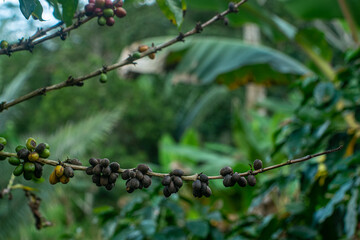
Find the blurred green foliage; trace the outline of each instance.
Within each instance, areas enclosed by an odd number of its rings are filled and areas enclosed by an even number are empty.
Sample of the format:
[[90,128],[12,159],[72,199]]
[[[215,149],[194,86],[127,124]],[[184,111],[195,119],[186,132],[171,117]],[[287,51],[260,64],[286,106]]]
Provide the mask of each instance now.
[[[150,65],[153,71],[142,73],[142,62],[126,73],[108,72],[108,83],[102,84],[95,80],[86,81],[84,87],[71,87],[32,99],[0,113],[0,134],[8,139],[7,151],[12,150],[30,136],[50,143],[52,150],[51,159],[80,158],[85,166],[90,157],[106,157],[121,164],[123,168],[134,167],[139,163],[148,163],[154,171],[168,172],[177,167],[190,174],[203,172],[209,175],[217,175],[221,167],[229,165],[239,172],[247,171],[254,158],[261,158],[266,166],[344,145],[341,151],[298,164],[260,174],[255,187],[225,189],[220,180],[210,182],[214,196],[208,199],[196,199],[192,197],[191,183],[186,183],[178,194],[164,199],[159,179],[153,179],[153,185],[147,190],[127,194],[120,178],[112,192],[96,188],[85,174],[76,172],[75,177],[68,185],[50,186],[47,181],[37,184],[16,179],[16,181],[39,189],[36,194],[42,198],[40,211],[54,225],[37,231],[22,191],[15,191],[13,200],[2,199],[0,207],[1,239],[292,239],[359,239],[359,203],[360,71],[360,46],[351,36],[349,19],[344,19],[341,10],[324,1],[311,4],[298,0],[284,1],[250,1],[240,7],[238,14],[229,15],[229,26],[225,28],[221,21],[211,25],[200,34],[157,53],[161,65]],[[100,27],[93,21],[72,32],[65,42],[56,39],[36,47],[33,54],[19,51],[10,57],[0,57],[0,101],[13,99],[33,89],[63,81],[70,75],[79,76],[116,61],[124,49],[134,50],[141,43],[160,43],[178,34],[178,26],[184,32],[228,7],[228,1],[160,1],[160,5],[146,1],[127,0],[124,6],[129,14],[124,19],[118,19],[113,27]],[[261,31],[261,46],[242,42],[244,24],[255,23]],[[267,93],[249,106],[249,85],[260,85]],[[0,188],[5,187],[11,175],[12,167],[2,161],[0,171]],[[348,1],[354,21],[358,24],[357,1]],[[165,16],[176,18],[177,26],[171,24]],[[65,6],[65,1],[48,1],[54,4]],[[49,166],[43,175],[46,180],[51,171]],[[176,8],[163,9],[171,2]],[[1,25],[2,36],[6,36],[6,29]],[[185,19],[179,19],[186,7]],[[55,16],[64,20],[65,14]],[[3,18],[6,24],[12,19]]]

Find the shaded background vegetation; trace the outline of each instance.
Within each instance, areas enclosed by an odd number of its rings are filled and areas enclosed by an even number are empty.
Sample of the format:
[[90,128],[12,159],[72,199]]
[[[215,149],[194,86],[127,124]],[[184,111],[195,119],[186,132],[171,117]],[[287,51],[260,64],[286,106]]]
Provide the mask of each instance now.
[[[241,172],[249,169],[248,165],[256,158],[261,158],[266,166],[343,145],[342,151],[317,159],[268,172],[257,177],[258,183],[254,188],[224,188],[221,181],[211,181],[213,196],[208,199],[194,199],[191,194],[191,184],[185,184],[178,194],[167,199],[162,196],[160,182],[155,179],[149,189],[128,194],[121,179],[111,193],[95,187],[84,173],[79,172],[69,184],[50,186],[47,181],[51,166],[44,169],[45,182],[38,184],[16,180],[37,189],[37,193],[42,199],[41,212],[54,226],[37,231],[22,191],[14,191],[14,199],[10,201],[3,199],[0,206],[1,239],[269,239],[359,239],[359,148],[358,139],[360,135],[359,43],[351,34],[351,30],[358,34],[360,20],[358,0],[347,0],[356,28],[351,29],[337,4],[342,0],[307,2],[296,0],[270,1],[251,1],[240,7],[239,13],[229,15],[229,27],[218,21],[200,34],[157,53],[158,63],[139,60],[137,67],[109,73],[109,81],[104,85],[95,80],[86,81],[84,87],[71,87],[29,100],[0,114],[0,134],[8,139],[8,151],[12,150],[30,136],[50,144],[52,151],[51,159],[79,158],[85,165],[90,157],[105,157],[118,162],[125,168],[148,162],[155,171],[167,172],[176,167],[184,169],[187,173],[202,172],[216,175],[221,167],[228,165]],[[0,58],[0,100],[10,100],[33,89],[65,80],[69,75],[78,76],[118,60],[123,51],[136,49],[139,43],[160,43],[178,34],[179,29],[167,20],[156,3],[145,4],[141,1],[127,0],[124,5],[128,13],[126,18],[117,20],[113,27],[99,27],[95,20],[72,32],[66,42],[56,39],[36,47],[34,53],[20,52]],[[227,8],[228,1],[187,0],[187,11],[180,31],[185,31]],[[15,15],[1,18],[1,39],[11,35],[12,30],[5,26],[20,17],[17,6],[5,2]],[[0,169],[0,187],[5,187],[11,175],[12,167],[3,162]],[[256,37],[255,42],[248,39],[246,33],[249,29]],[[29,20],[29,29],[34,24],[34,20]]]

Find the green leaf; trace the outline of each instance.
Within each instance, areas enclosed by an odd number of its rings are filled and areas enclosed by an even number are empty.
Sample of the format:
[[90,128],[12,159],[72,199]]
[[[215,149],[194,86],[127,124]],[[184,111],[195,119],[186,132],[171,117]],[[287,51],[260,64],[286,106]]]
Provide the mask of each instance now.
[[61,159],[67,156],[80,156],[93,147],[96,141],[104,139],[107,134],[109,134],[114,125],[119,121],[121,109],[117,109],[111,112],[100,112],[85,119],[75,124],[68,124],[61,128],[47,139],[51,147],[53,146],[51,153],[54,158],[59,158]]
[[[246,72],[242,72],[242,75],[248,74],[252,67],[257,66],[259,67],[250,73],[262,72],[266,75],[276,72],[283,74],[302,75],[311,72],[305,66],[296,60],[276,50],[263,46],[257,46],[243,43],[235,39],[215,37],[208,37],[191,41],[190,47],[175,70],[173,79],[177,82],[187,81],[192,78],[192,82],[197,82],[205,84],[213,82],[220,74],[226,73],[246,67],[249,67]],[[273,70],[272,72],[266,71],[270,69]],[[269,66],[265,69],[263,66]]]
[[189,230],[192,235],[199,237],[204,238],[208,235],[209,231],[209,226],[208,222],[201,220],[197,220],[195,221],[188,221],[186,224],[187,229]]
[[179,29],[180,28],[183,21],[184,12],[186,11],[186,1],[182,0],[157,0],[157,2],[161,10],[166,17],[167,18],[175,25],[177,25]]
[[317,223],[321,223],[323,222],[329,217],[333,214],[335,205],[342,201],[347,191],[351,188],[352,184],[352,181],[348,181],[347,183],[343,184],[341,188],[337,191],[326,206],[322,208],[315,212],[314,217],[314,218]]
[[36,0],[36,4],[37,4],[35,9],[34,10],[32,14],[33,17],[40,20],[41,21],[46,21],[42,18],[43,8],[41,4],[38,0]]
[[58,0],[58,1],[62,6],[62,19],[65,23],[68,26],[72,24],[72,21],[78,5],[78,0]]
[[322,82],[318,84],[317,85],[314,90],[314,96],[316,104],[319,106],[323,105],[329,102],[334,98],[336,90],[333,84],[329,82]]
[[345,218],[345,231],[349,239],[352,239],[355,233],[358,221],[357,220],[358,199],[358,195],[359,191],[358,188],[354,188],[351,193],[351,197],[349,201],[347,206],[347,210]]
[[62,16],[59,8],[59,4],[57,0],[47,0],[48,3],[54,8],[53,15],[56,19],[61,20],[62,20]]
[[26,19],[29,19],[30,16],[34,11],[37,6],[38,2],[38,0],[19,0],[20,4],[20,9],[22,13]]
[[[287,10],[291,12],[293,15],[306,20],[323,19],[330,20],[334,18],[343,18],[343,15],[339,6],[337,0],[322,0],[312,1],[292,0],[284,1],[283,4]],[[358,9],[360,9],[360,1],[356,0],[347,0],[346,2],[352,15],[357,23],[360,24],[360,16],[358,13]]]

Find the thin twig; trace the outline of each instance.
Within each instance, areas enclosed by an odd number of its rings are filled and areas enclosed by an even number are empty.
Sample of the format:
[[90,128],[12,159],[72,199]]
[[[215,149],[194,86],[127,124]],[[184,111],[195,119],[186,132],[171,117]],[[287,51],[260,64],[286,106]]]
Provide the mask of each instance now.
[[[0,112],[22,102],[30,99],[36,96],[43,95],[48,92],[59,89],[71,86],[82,86],[84,81],[99,75],[104,72],[104,67],[86,75],[75,78],[71,77],[71,76],[66,80],[60,83],[37,89],[27,94],[20,97],[9,102],[4,102],[0,103]],[[153,46],[146,51],[140,54],[140,56],[138,59],[145,57],[151,54],[151,53],[155,53],[178,42],[183,42],[185,38],[195,34],[200,33],[199,29],[203,29],[210,25],[218,20],[222,20],[227,14],[231,13],[230,8],[221,13],[214,16],[206,22],[202,24],[197,23],[195,27],[189,31],[185,33],[181,33],[177,36],[170,40],[157,46]],[[133,64],[135,59],[128,57],[127,59],[123,60],[112,65],[106,67],[106,71],[108,72],[126,65]],[[248,0],[241,0],[241,1],[233,5],[232,8],[237,8]]]
[[[344,147],[340,146],[337,148],[310,155],[305,156],[300,158],[289,160],[285,162],[267,167],[254,171],[248,171],[238,174],[241,176],[255,175],[271,170],[295,163],[303,162],[316,157],[338,151]],[[38,158],[37,162],[45,164],[54,166],[59,165],[59,161],[51,160],[42,158]],[[87,166],[82,166],[66,163],[61,163],[65,166],[69,166],[75,170],[86,171]],[[181,178],[186,181],[194,181],[198,178],[198,173],[193,175],[183,176]],[[168,173],[147,172],[147,175],[164,178],[164,176],[169,175]],[[5,156],[9,157],[14,156],[18,155],[15,153],[4,152],[0,152],[0,156]],[[219,175],[220,176],[208,176],[208,178],[212,180],[215,179],[223,179],[223,176]],[[121,173],[128,169],[120,168],[118,172]]]
[[[77,28],[81,25],[91,20],[94,16],[90,16],[82,20],[78,17],[77,16],[77,20],[73,24],[68,27],[59,30],[51,34],[46,36],[46,34],[50,31],[60,27],[65,23],[61,21],[56,24],[45,29],[38,29],[35,34],[26,39],[23,38],[18,41],[20,42],[9,45],[9,47],[5,49],[0,49],[0,55],[5,55],[3,54],[9,55],[14,52],[26,50],[32,51],[33,48],[37,45],[43,42],[60,36],[61,35]],[[79,14],[80,17],[84,14]]]

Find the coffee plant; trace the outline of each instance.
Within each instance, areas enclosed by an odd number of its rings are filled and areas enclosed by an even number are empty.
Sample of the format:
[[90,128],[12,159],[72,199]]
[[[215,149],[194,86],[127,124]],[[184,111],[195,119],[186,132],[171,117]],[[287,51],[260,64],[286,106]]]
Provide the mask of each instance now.
[[[9,198],[9,204],[22,200],[16,189],[23,189],[37,229],[52,229],[40,238],[49,238],[62,231],[55,238],[64,239],[98,238],[99,231],[104,239],[354,239],[360,238],[359,207],[360,170],[358,163],[360,128],[359,112],[360,18],[356,11],[360,6],[356,1],[344,0],[311,3],[295,0],[281,2],[246,0],[233,1],[171,0],[144,1],[138,0],[115,0],[57,1],[20,0],[18,6],[24,18],[42,22],[45,3],[51,8],[57,23],[37,30],[28,37],[24,36],[15,41],[4,33],[0,39],[0,52],[6,62],[0,97],[0,163],[3,170],[0,188],[0,198]],[[48,185],[57,191],[54,203],[61,211],[53,216],[44,216],[41,202],[51,202],[34,187]],[[44,65],[28,91],[20,90],[26,77],[36,67],[22,65],[29,54],[34,66],[40,61]],[[79,125],[69,124],[58,139],[36,134],[49,128],[56,130],[60,122],[79,119]],[[0,237],[11,236],[11,216],[0,209],[4,230]],[[25,72],[12,82],[7,80],[18,66],[23,66]],[[89,144],[101,138],[99,132],[108,132],[106,144]],[[87,111],[99,112],[98,119],[88,118],[80,114]],[[162,37],[138,40],[164,34],[164,27],[176,25]],[[122,112],[124,116],[121,124],[110,130]],[[76,221],[82,226],[76,229],[58,229],[63,226],[74,226]],[[66,219],[62,225],[52,224],[57,218]],[[15,31],[10,21],[0,25]],[[115,60],[114,53],[123,48],[120,59]],[[64,47],[61,55],[51,44]],[[16,121],[16,111],[21,108],[24,112]],[[9,209],[21,211],[25,203]],[[16,135],[35,136],[23,140]],[[100,204],[117,205],[96,208]],[[118,77],[132,81],[115,81]],[[42,54],[43,58],[37,61],[37,54]],[[85,200],[76,199],[82,193]],[[129,39],[137,41],[129,46]],[[77,158],[60,156],[70,154]],[[86,158],[84,152],[92,153]]]

